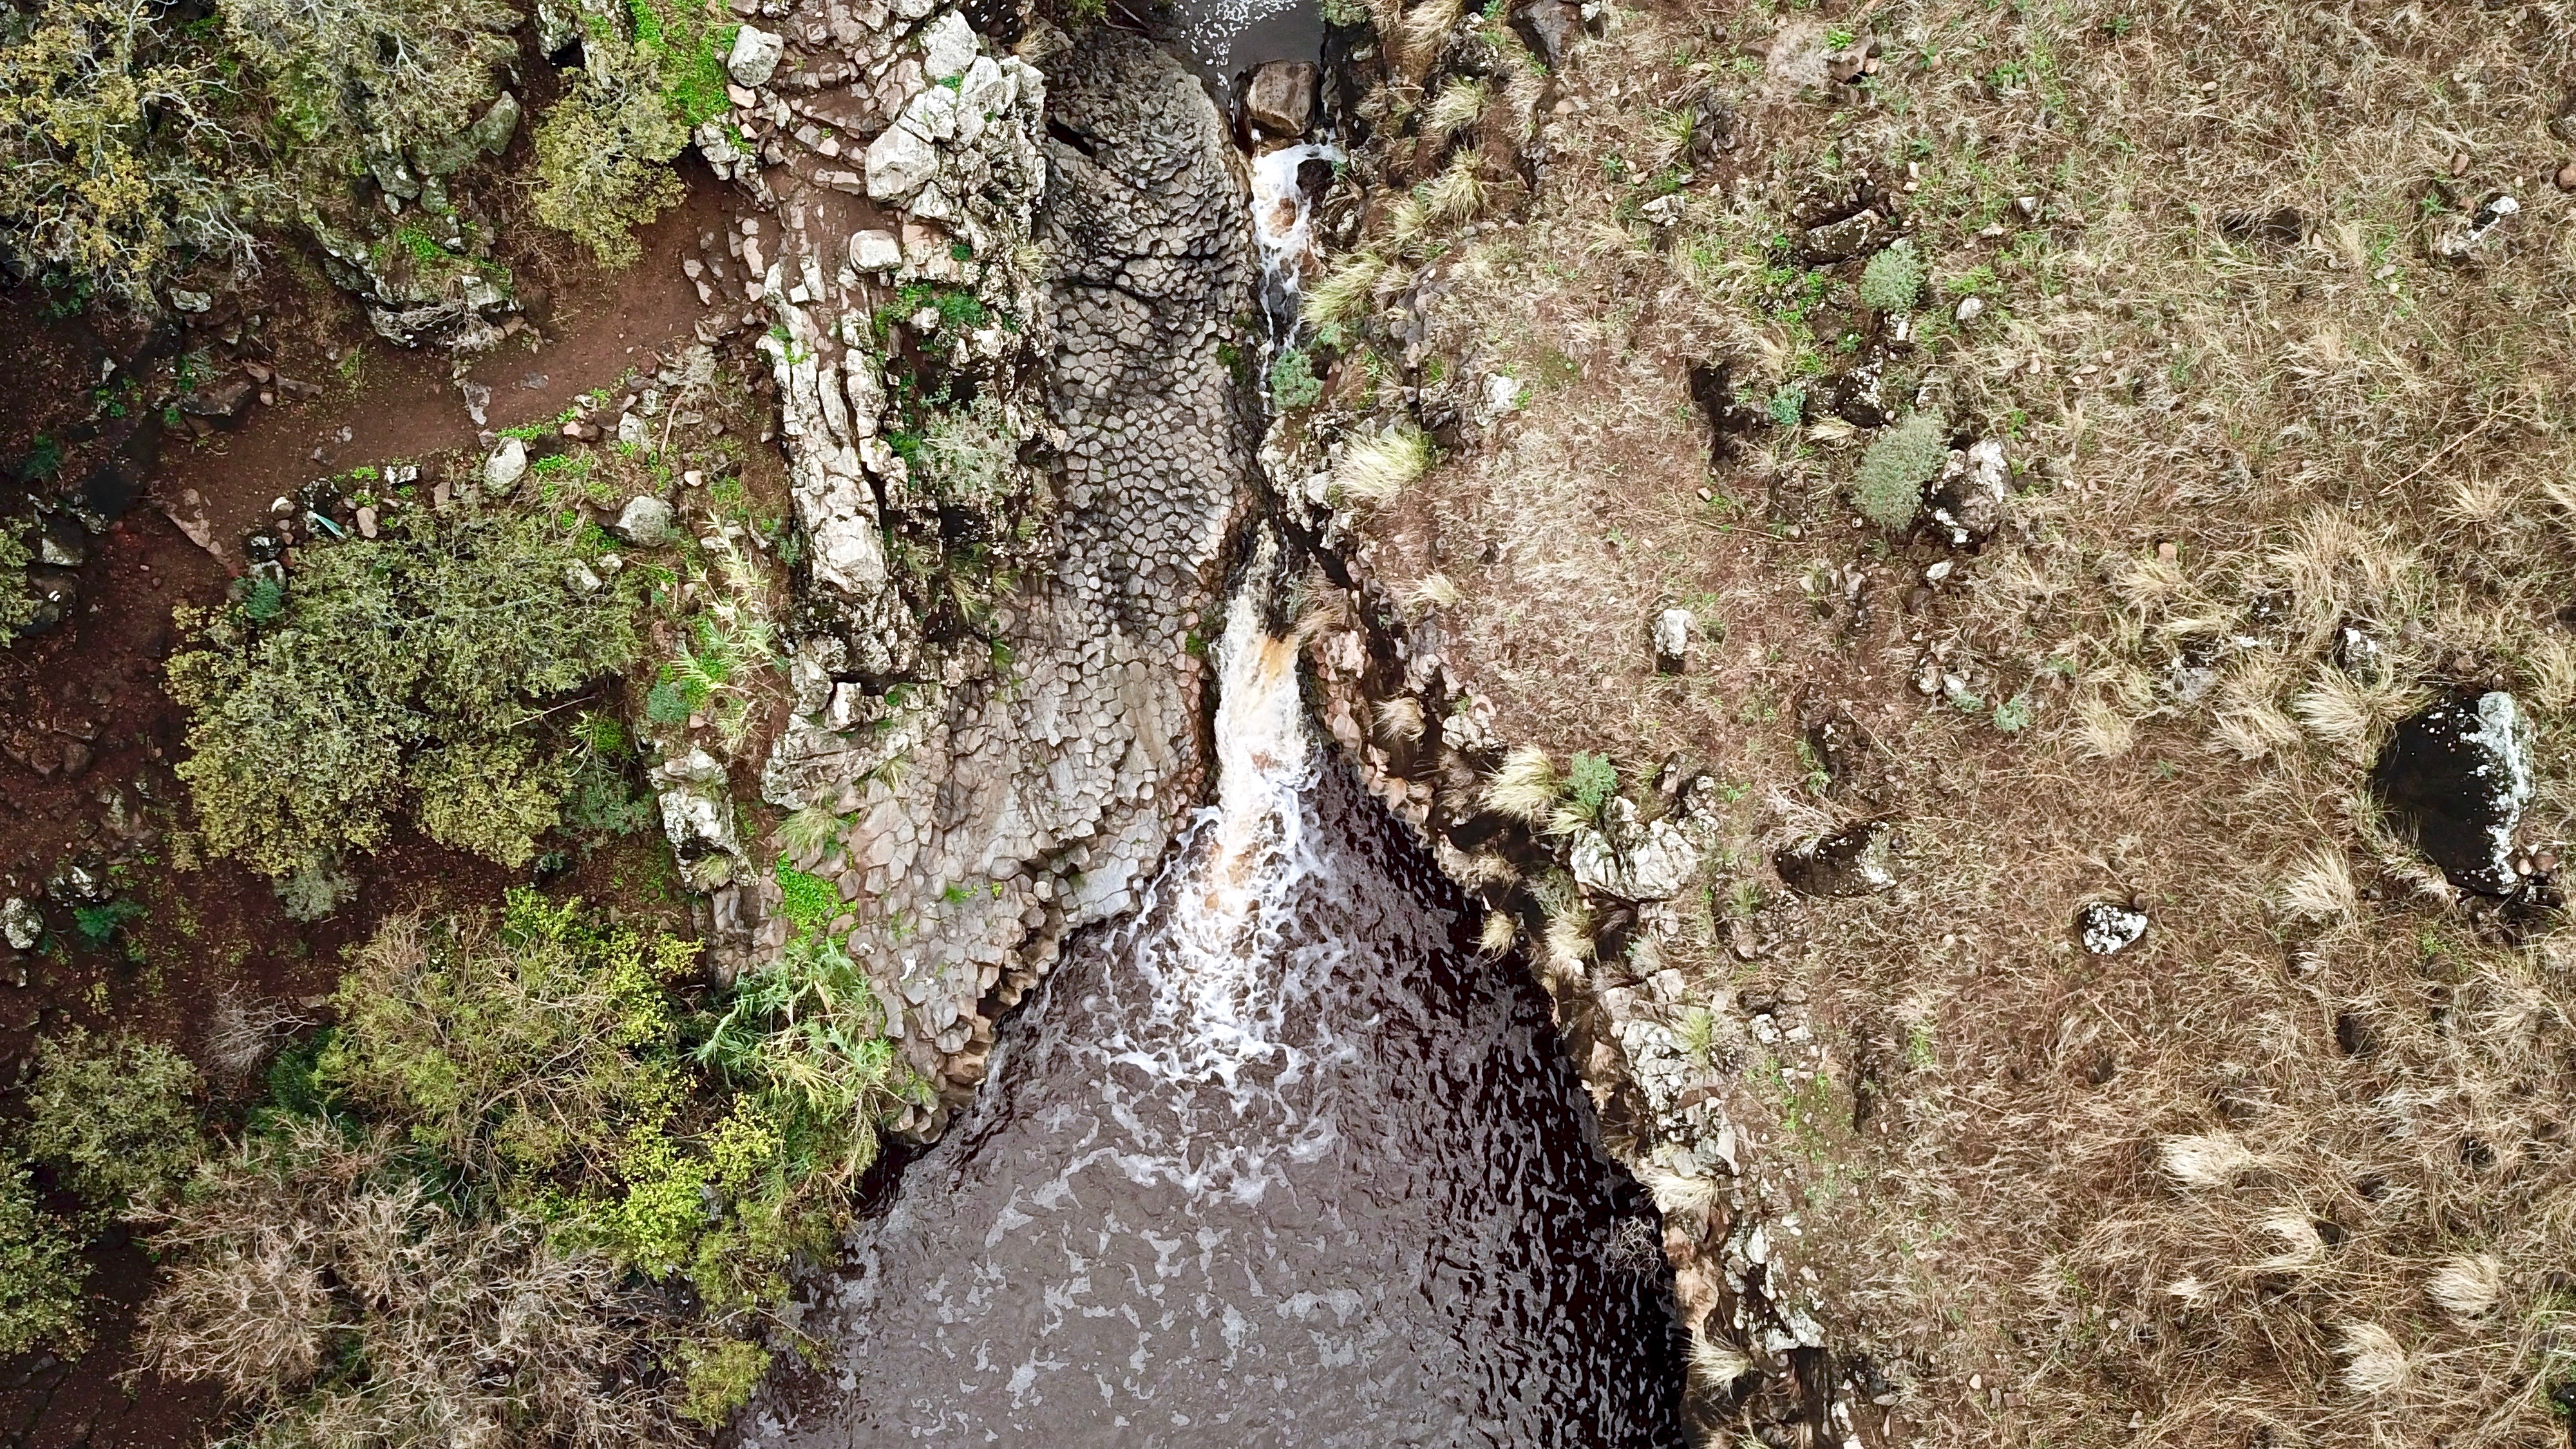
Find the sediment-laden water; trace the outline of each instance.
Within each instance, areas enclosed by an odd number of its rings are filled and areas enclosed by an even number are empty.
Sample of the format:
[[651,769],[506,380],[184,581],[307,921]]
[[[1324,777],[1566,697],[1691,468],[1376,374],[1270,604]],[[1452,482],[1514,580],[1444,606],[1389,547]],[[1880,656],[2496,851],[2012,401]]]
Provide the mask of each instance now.
[[1307,733],[1289,644],[1260,636],[1241,601],[1224,644],[1220,790],[1134,920],[1072,948],[1045,988],[1006,1026],[983,1095],[937,1147],[906,1170],[892,1202],[855,1240],[855,1271],[831,1285],[808,1326],[831,1344],[821,1375],[754,1435],[811,1446],[955,1445],[1642,1446],[1678,1443],[1679,1346],[1669,1313],[1669,1276],[1644,1196],[1589,1140],[1590,1110],[1520,965],[1478,960],[1454,891]]

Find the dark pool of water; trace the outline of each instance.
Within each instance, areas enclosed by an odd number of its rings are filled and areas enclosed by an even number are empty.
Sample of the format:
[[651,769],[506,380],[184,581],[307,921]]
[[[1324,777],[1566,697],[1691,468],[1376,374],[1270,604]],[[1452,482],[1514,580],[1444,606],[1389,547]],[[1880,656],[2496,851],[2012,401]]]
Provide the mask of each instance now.
[[1517,964],[1478,961],[1456,893],[1335,765],[1287,800],[1239,932],[1211,931],[1206,827],[1133,922],[1080,943],[1004,1032],[985,1091],[945,1140],[905,1171],[890,1207],[858,1233],[850,1272],[824,1287],[806,1326],[829,1344],[820,1370],[750,1425],[752,1441],[854,1449],[902,1443],[1049,1446],[1678,1446],[1681,1345],[1647,1198],[1593,1143],[1589,1100],[1560,1056],[1543,999]]

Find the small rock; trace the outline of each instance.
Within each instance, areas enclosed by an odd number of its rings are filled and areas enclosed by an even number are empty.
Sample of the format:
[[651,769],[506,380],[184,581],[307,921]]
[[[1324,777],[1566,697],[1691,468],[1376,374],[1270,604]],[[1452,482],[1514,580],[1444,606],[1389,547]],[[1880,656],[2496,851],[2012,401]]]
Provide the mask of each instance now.
[[361,506],[355,510],[355,522],[358,530],[363,538],[372,540],[378,537],[378,512],[373,506]]
[[848,245],[849,260],[854,270],[865,272],[882,272],[894,270],[902,265],[903,256],[900,244],[892,232],[881,229],[866,229],[852,233]]
[[248,408],[257,392],[256,382],[244,375],[228,378],[181,397],[178,406],[183,414],[221,421],[234,421]]
[[14,950],[26,951],[34,949],[42,937],[44,925],[40,908],[33,902],[23,897],[12,896],[0,904],[0,934]]
[[727,71],[737,85],[754,89],[766,84],[773,76],[783,54],[784,41],[781,36],[746,25],[739,30],[727,60]]
[[2570,161],[2559,168],[2554,174],[2553,181],[2556,187],[2563,192],[2576,192],[2576,161]]
[[2520,879],[2513,867],[2515,830],[2534,792],[2530,724],[2511,693],[2492,691],[2473,696],[2461,693],[2434,704],[2399,722],[2371,771],[2370,784],[2401,824],[2414,830],[2418,846],[2456,888],[2491,895],[2511,894]]
[[670,504],[653,495],[637,495],[626,504],[611,531],[627,542],[643,548],[659,547],[671,538],[674,514]]
[[1961,300],[1953,312],[1956,321],[1963,324],[1975,321],[1986,309],[1986,305],[1982,298],[1972,295]]
[[582,561],[578,559],[566,562],[563,575],[567,588],[575,594],[586,595],[596,593],[604,586],[604,582],[597,572]]
[[487,458],[482,477],[485,489],[496,494],[506,494],[515,488],[528,471],[528,461],[524,441],[515,437],[506,438]]
[[2075,927],[2080,944],[2087,953],[2098,956],[2115,954],[2142,939],[2148,928],[2149,920],[2145,912],[2131,906],[2109,902],[2092,902],[2082,907],[2075,917]]
[[1682,672],[1686,665],[1690,640],[1696,628],[1696,619],[1690,610],[1676,607],[1661,611],[1653,625],[1652,640],[1658,671],[1673,674]]
[[1864,209],[1851,216],[1807,229],[1798,242],[1798,252],[1810,265],[1821,265],[1867,256],[1886,247],[1898,238],[1899,233],[1894,225],[1876,209]]

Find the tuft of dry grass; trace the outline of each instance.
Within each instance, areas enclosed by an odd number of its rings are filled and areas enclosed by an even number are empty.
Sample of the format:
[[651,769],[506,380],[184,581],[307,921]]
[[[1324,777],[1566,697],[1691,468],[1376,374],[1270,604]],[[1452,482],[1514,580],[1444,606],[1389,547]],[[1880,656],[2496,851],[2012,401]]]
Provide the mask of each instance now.
[[1420,479],[1430,460],[1430,442],[1418,428],[1400,425],[1350,439],[1330,473],[1329,494],[1338,505],[1377,507],[1387,505]]
[[1484,803],[1488,809],[1532,825],[1543,825],[1553,814],[1564,794],[1564,784],[1547,752],[1532,746],[1519,746],[1510,751],[1485,788]]

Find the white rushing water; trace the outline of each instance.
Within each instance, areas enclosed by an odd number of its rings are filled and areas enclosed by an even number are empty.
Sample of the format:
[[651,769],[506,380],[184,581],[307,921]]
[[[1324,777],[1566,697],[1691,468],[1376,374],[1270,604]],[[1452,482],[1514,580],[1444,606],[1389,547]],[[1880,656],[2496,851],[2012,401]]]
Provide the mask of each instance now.
[[1290,316],[1307,279],[1320,265],[1310,202],[1298,180],[1299,169],[1308,161],[1341,162],[1345,154],[1337,147],[1321,142],[1284,146],[1255,157],[1250,166],[1253,233],[1263,272],[1262,295],[1268,312]]

